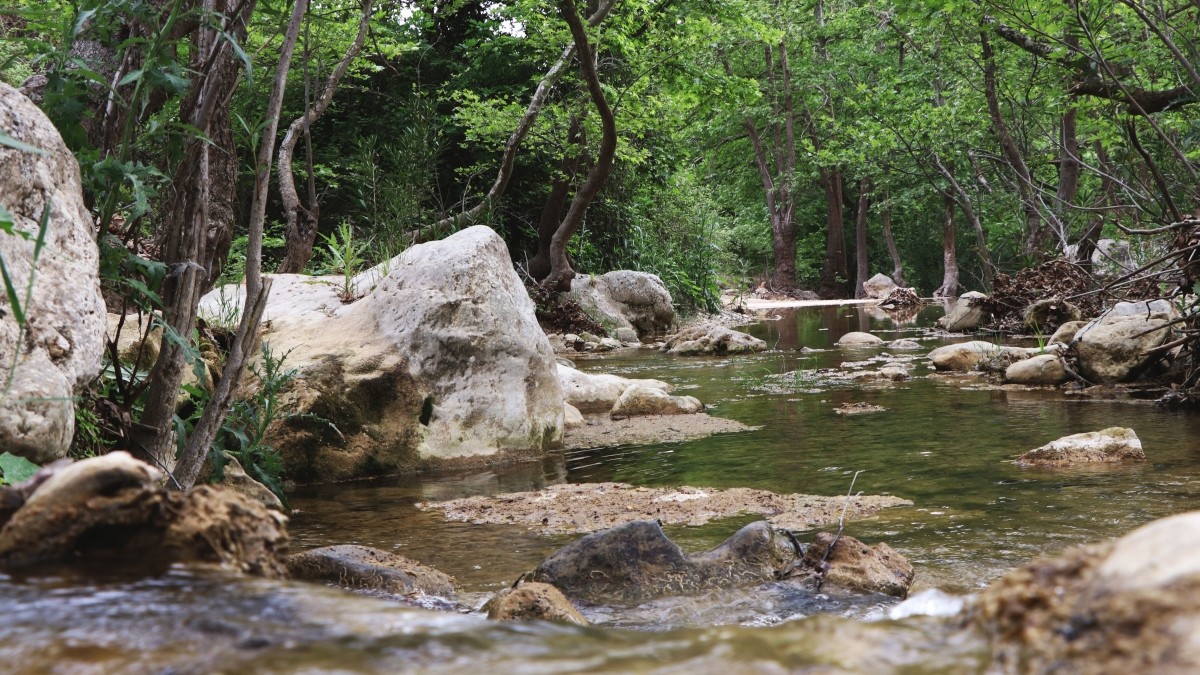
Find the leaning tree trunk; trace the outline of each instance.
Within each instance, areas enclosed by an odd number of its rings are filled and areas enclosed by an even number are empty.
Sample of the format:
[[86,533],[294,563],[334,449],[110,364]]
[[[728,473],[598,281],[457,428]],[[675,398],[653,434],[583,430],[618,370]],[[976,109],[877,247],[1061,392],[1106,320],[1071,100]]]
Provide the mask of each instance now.
[[904,278],[902,262],[900,256],[894,237],[891,225],[890,196],[885,194],[884,198],[885,204],[881,212],[880,217],[883,234],[888,251],[893,264],[892,279],[897,285],[902,287],[907,286]]
[[975,235],[978,252],[984,277],[985,290],[990,292],[992,288],[996,271],[990,257],[986,235],[979,217],[973,206],[971,196],[962,186],[955,176],[952,168],[945,165],[938,154],[934,153],[933,158],[935,166],[950,185],[959,206],[971,224]]
[[865,283],[869,277],[869,260],[867,246],[867,228],[869,201],[869,195],[871,187],[870,178],[863,177],[860,182],[856,218],[856,269],[855,298],[866,298]]
[[528,272],[533,279],[540,280],[549,276],[551,269],[551,243],[563,216],[563,209],[566,204],[570,189],[583,162],[585,150],[581,114],[573,114],[570,119],[568,131],[568,153],[564,155],[559,167],[560,171],[552,181],[550,191],[540,216],[537,230],[538,238],[538,247],[535,256],[528,261]]
[[363,0],[356,37],[330,75],[320,97],[312,108],[291,123],[280,146],[278,171],[280,186],[280,194],[286,219],[286,245],[284,257],[277,269],[277,273],[300,273],[310,260],[318,231],[318,206],[312,199],[307,206],[301,205],[292,170],[294,150],[301,134],[307,134],[315,122],[329,107],[340,81],[363,46],[369,29],[374,0]]
[[844,226],[842,211],[842,180],[839,168],[820,170],[825,192],[827,208],[827,247],[818,290],[818,294],[821,298],[830,299],[845,297],[845,284],[848,279]]
[[575,8],[573,0],[560,0],[559,5],[560,12],[570,27],[589,94],[601,120],[602,137],[596,162],[584,183],[577,192],[566,215],[552,238],[550,252],[551,272],[542,282],[543,286],[563,292],[569,291],[575,272],[571,267],[565,248],[570,238],[578,229],[588,207],[600,190],[611,172],[616,151],[617,133],[614,114],[605,97],[596,72],[596,58],[589,43],[584,26]]
[[947,194],[943,197],[944,217],[944,273],[942,285],[934,293],[934,297],[951,297],[956,296],[959,285],[959,271],[956,254],[956,244],[954,214],[955,203],[951,196]]

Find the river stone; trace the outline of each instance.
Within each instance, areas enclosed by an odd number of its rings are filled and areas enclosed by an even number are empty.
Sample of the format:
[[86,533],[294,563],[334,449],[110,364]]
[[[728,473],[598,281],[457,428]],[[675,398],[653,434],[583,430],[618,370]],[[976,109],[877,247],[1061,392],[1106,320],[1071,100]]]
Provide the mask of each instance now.
[[457,584],[453,577],[403,556],[386,551],[359,545],[337,545],[319,548],[291,555],[286,560],[288,572],[295,578],[310,581],[326,582],[339,586],[358,590],[377,591],[395,595],[425,595],[448,596],[457,592]]
[[661,350],[676,355],[724,355],[757,352],[766,349],[767,345],[764,341],[744,333],[713,323],[689,327],[667,338]]
[[622,343],[628,344],[633,343],[639,343],[640,339],[638,333],[633,328],[625,327],[618,327],[614,332],[615,338]]
[[638,383],[634,383],[623,392],[612,408],[610,415],[612,419],[620,419],[637,416],[656,415],[677,415],[701,412],[704,406],[697,398],[689,396],[673,396],[654,386]]
[[[563,429],[563,394],[554,353],[534,314],[534,305],[513,268],[504,240],[484,225],[462,230],[443,240],[414,246],[390,261],[356,277],[353,289],[366,295],[348,305],[341,302],[340,280],[276,274],[264,318],[269,327],[263,337],[297,374],[283,403],[302,415],[289,417],[272,430],[272,442],[281,452],[288,475],[299,481],[328,481],[448,466],[479,466],[505,458],[538,458],[561,444]],[[216,289],[204,298],[204,315],[219,314],[222,295],[235,305],[242,302],[243,287]]]
[[617,270],[598,276],[580,274],[573,279],[570,292],[589,315],[596,317],[609,331],[624,328],[634,329],[640,336],[662,334],[669,330],[675,319],[674,305],[670,294],[662,280],[654,274],[627,270]]
[[658,389],[667,394],[673,389],[670,384],[661,381],[646,379],[632,379],[610,374],[586,373],[558,363],[557,368],[558,379],[566,402],[574,407],[582,413],[610,412],[626,389],[635,384],[645,387]]
[[1065,467],[1079,464],[1130,461],[1145,461],[1146,458],[1140,440],[1132,429],[1117,427],[1111,427],[1099,431],[1076,434],[1063,437],[1048,444],[1024,453],[1015,461],[1021,466]]
[[1059,326],[1059,327],[1048,340],[1048,344],[1071,344],[1079,330],[1086,326],[1088,322],[1084,321],[1069,321]]
[[1078,306],[1061,298],[1056,297],[1039,300],[1028,306],[1023,311],[1023,324],[1026,329],[1045,333],[1057,328],[1065,323],[1079,321],[1082,317],[1082,312]]
[[487,602],[482,609],[486,613],[488,619],[500,621],[518,621],[541,620],[580,625],[588,625],[587,621],[563,594],[555,587],[549,584],[536,582],[524,582],[516,587],[502,590]]
[[888,348],[894,350],[899,350],[910,351],[923,349],[922,345],[918,342],[914,340],[905,338],[896,340],[888,344]]
[[586,422],[580,411],[569,403],[564,402],[564,429],[571,429],[585,426]]
[[[8,374],[16,358],[11,380],[0,394],[0,448],[42,464],[66,455],[74,433],[73,397],[99,373],[104,349],[105,308],[100,289],[94,225],[82,193],[79,164],[50,121],[33,102],[12,87],[0,81],[0,133],[46,152],[40,155],[0,144],[0,204],[12,214],[14,234],[0,233],[0,253],[14,287],[21,290],[27,322],[23,333],[6,297],[0,292],[0,372]],[[43,213],[49,208],[44,243],[34,273],[33,254]],[[32,294],[25,304],[23,294],[32,276]]]
[[704,553],[688,555],[666,536],[657,521],[632,522],[582,537],[548,557],[528,576],[529,580],[552,584],[569,596],[594,604],[619,604],[634,605],[657,597],[701,592],[709,589],[761,584],[775,579],[797,561],[800,551],[787,535],[762,521],[747,525],[719,546]]
[[906,598],[915,575],[914,569],[904,556],[882,542],[871,546],[844,534],[838,538],[827,559],[825,555],[836,535],[826,532],[820,532],[804,554],[802,565],[811,570],[820,568],[823,557],[828,568],[824,575],[824,582],[849,589]]
[[[1117,309],[1081,328],[1075,335],[1074,346],[1077,354],[1080,374],[1089,381],[1102,384],[1132,380],[1150,358],[1146,353],[1165,342],[1171,333],[1167,325],[1170,315],[1167,311],[1153,311],[1147,314],[1146,303],[1119,303]],[[1131,306],[1142,305],[1142,312],[1133,311]],[[1165,301],[1155,301],[1169,307]]]
[[1124,673],[1188,674],[1200,672],[1200,561],[1200,512],[1191,512],[1154,521],[1113,542],[1074,548],[1052,558],[1036,560],[1012,571],[983,592],[967,609],[966,621],[989,637],[996,672],[1012,672],[1012,664],[1021,664],[1021,672]]
[[871,346],[883,343],[882,339],[869,333],[856,331],[847,333],[840,337],[836,344],[842,346]]
[[974,300],[984,299],[988,296],[976,291],[971,291],[959,296],[947,310],[946,314],[937,320],[936,325],[952,332],[971,330],[978,327],[986,317],[983,309],[976,306]]
[[1057,354],[1047,353],[1031,357],[1012,364],[1005,371],[1005,380],[1009,383],[1031,385],[1056,385],[1067,381],[1068,377],[1061,358]]
[[281,578],[286,572],[281,558],[288,545],[285,516],[230,490],[212,486],[200,486],[184,492],[165,490],[160,484],[161,472],[121,451],[61,466],[50,467],[36,480],[33,493],[0,530],[0,568],[26,567],[47,561],[104,557],[141,564],[208,563],[249,574]]
[[867,298],[879,300],[887,298],[898,286],[890,277],[882,273],[878,273],[863,283],[863,289]]
[[974,369],[981,361],[1000,352],[1001,346],[985,341],[971,341],[963,343],[952,344],[937,348],[930,352],[929,356],[936,370],[965,372]]
[[986,355],[976,366],[981,371],[1003,375],[1012,364],[1052,351],[1057,354],[1057,346],[1049,351],[1032,347],[1028,348],[1007,346],[1001,346],[993,352]]

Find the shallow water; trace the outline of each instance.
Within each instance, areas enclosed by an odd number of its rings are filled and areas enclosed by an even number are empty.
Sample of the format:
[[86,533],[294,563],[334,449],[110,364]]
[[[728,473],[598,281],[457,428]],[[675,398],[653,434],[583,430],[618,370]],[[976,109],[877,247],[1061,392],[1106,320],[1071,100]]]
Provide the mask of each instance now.
[[[901,327],[861,306],[779,310],[779,318],[749,328],[773,347],[763,354],[725,358],[671,358],[649,351],[578,362],[586,370],[665,379],[709,404],[712,412],[762,429],[683,443],[575,451],[537,464],[434,479],[399,478],[303,489],[292,496],[294,548],[353,542],[396,551],[456,575],[473,607],[574,537],[541,537],[517,527],[445,523],[438,514],[417,511],[414,502],[541,488],[552,483],[614,480],[644,485],[745,486],[784,492],[844,494],[857,470],[856,492],[897,494],[915,505],[847,524],[847,533],[869,542],[887,541],[917,567],[916,597],[898,608],[891,599],[827,592],[815,598],[785,584],[648,603],[633,609],[583,608],[596,627],[582,629],[545,625],[496,625],[465,614],[420,610],[318,587],[180,570],[138,578],[85,578],[70,570],[41,570],[37,577],[15,580],[0,576],[0,662],[28,671],[316,672],[427,671],[595,672],[599,671],[786,672],[820,664],[855,672],[974,672],[987,657],[979,641],[929,617],[1019,563],[1072,545],[1126,532],[1151,519],[1200,506],[1200,416],[1162,411],[1143,402],[1092,402],[1050,391],[996,391],[974,380],[926,378],[925,353],[948,340],[933,338],[926,328],[941,311],[933,307]],[[1142,465],[1052,472],[1017,468],[1008,459],[1060,436],[1115,425],[1134,428],[1150,460]],[[887,352],[900,357],[918,356],[914,379],[902,383],[865,384],[787,379],[788,391],[771,390],[768,375],[867,361],[888,349],[837,349],[832,342],[849,330],[868,330],[886,339],[909,337],[922,341],[923,352]],[[750,517],[667,530],[688,551],[716,545]],[[885,413],[839,417],[832,408],[859,400],[886,407]]]

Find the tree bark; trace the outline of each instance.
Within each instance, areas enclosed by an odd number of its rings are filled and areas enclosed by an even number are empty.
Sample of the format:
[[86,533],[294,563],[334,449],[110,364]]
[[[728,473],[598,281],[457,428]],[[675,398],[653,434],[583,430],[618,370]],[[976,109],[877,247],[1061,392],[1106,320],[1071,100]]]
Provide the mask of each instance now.
[[596,162],[584,183],[576,193],[565,217],[552,238],[550,254],[551,262],[551,272],[543,282],[544,286],[563,292],[569,291],[575,272],[571,267],[566,251],[567,244],[580,225],[588,207],[600,190],[611,172],[615,155],[617,140],[615,117],[603,93],[596,69],[596,58],[589,43],[585,28],[576,10],[573,0],[559,0],[559,10],[570,27],[589,94],[601,120],[602,137]]
[[889,195],[885,194],[884,201],[885,203],[880,215],[882,230],[886,245],[893,264],[892,279],[899,286],[903,287],[907,286],[904,277],[902,262],[893,234],[891,223],[891,217]]
[[1036,187],[1022,153],[1007,124],[1000,109],[994,54],[986,32],[980,32],[984,70],[985,96],[994,132],[1007,162],[1017,176],[1017,190],[1024,209],[1026,224],[1022,252],[1035,257],[1041,255],[1044,242],[1044,230],[1042,218],[1036,203]]
[[844,225],[842,210],[842,178],[839,168],[821,169],[821,178],[825,193],[827,209],[827,243],[825,257],[817,294],[824,299],[844,298],[848,277]]
[[361,7],[361,16],[355,38],[329,76],[321,95],[311,109],[304,115],[291,122],[280,146],[278,165],[280,192],[286,223],[286,245],[284,257],[277,269],[277,273],[301,273],[311,258],[319,224],[319,206],[310,196],[310,203],[305,206],[301,205],[292,170],[293,157],[296,145],[301,134],[307,134],[313,125],[328,108],[332,101],[340,81],[363,46],[369,29],[374,0],[363,0]]
[[866,297],[864,286],[869,277],[869,259],[867,247],[867,229],[869,202],[869,195],[871,188],[871,182],[870,178],[863,177],[860,182],[856,218],[856,270],[855,297],[860,299]]
[[975,234],[978,252],[984,277],[985,291],[990,292],[992,288],[996,271],[995,267],[991,260],[985,231],[975,209],[970,195],[956,178],[953,171],[942,162],[938,154],[934,153],[933,158],[936,167],[949,184],[959,206],[970,223]]
[[1060,134],[1059,155],[1057,163],[1059,177],[1056,200],[1057,219],[1061,225],[1059,234],[1061,246],[1064,250],[1069,241],[1067,225],[1078,191],[1082,166],[1079,155],[1079,147],[1076,129],[1077,109],[1073,106],[1060,118]]
[[550,191],[541,213],[537,230],[538,238],[538,246],[535,256],[528,262],[528,272],[533,279],[539,281],[547,277],[551,270],[551,246],[553,237],[559,226],[571,187],[583,162],[585,150],[583,146],[584,140],[582,136],[582,118],[580,114],[573,114],[570,119],[568,131],[568,149],[560,164],[560,172],[552,181]]
[[955,201],[947,194],[943,199],[944,221],[944,273],[942,285],[934,293],[934,297],[953,297],[957,295],[959,284],[959,272],[956,254],[956,241],[954,215]]

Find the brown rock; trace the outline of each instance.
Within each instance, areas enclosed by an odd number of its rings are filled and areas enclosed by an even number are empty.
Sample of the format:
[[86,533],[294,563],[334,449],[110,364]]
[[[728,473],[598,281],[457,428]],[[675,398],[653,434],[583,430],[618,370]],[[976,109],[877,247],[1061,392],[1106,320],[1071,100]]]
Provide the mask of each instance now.
[[352,589],[378,591],[399,595],[421,594],[447,596],[457,592],[457,583],[453,577],[403,556],[386,551],[358,545],[336,545],[311,550],[288,556],[286,563],[288,571],[296,579],[326,582]]
[[[849,589],[885,594],[901,598],[906,597],[914,578],[914,569],[904,556],[897,552],[885,543],[870,546],[850,536],[842,535],[825,561],[829,568],[824,575],[825,582]],[[806,552],[802,564],[809,569],[817,569],[834,538],[833,534],[821,531]]]
[[1070,435],[1029,451],[1017,458],[1016,463],[1021,466],[1063,467],[1079,464],[1126,461],[1145,461],[1146,457],[1140,441],[1132,429],[1117,427],[1112,427],[1103,430]]
[[563,594],[555,587],[549,584],[537,582],[525,582],[514,588],[502,590],[484,605],[483,610],[487,612],[488,619],[500,621],[518,621],[541,620],[580,625],[588,625],[587,621]]

